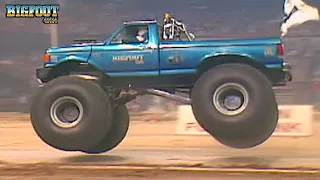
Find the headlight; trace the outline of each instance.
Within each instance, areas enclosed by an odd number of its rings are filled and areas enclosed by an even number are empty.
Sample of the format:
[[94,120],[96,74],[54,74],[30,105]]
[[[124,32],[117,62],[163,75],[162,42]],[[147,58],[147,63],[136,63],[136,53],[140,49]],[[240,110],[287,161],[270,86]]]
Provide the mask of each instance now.
[[58,55],[51,55],[50,62],[58,62]]

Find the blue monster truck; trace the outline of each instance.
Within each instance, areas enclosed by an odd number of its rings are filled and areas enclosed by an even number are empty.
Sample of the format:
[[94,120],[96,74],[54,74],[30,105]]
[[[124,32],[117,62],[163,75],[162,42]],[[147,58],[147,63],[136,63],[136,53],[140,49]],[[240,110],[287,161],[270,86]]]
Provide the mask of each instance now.
[[[281,38],[210,40],[195,40],[195,36],[187,30],[183,23],[172,19],[161,26],[154,20],[125,22],[122,27],[103,43],[90,39],[77,40],[72,46],[68,46],[46,49],[44,56],[44,67],[36,69],[36,75],[41,85],[40,89],[34,99],[31,109],[31,120],[34,128],[39,137],[50,146],[63,151],[79,151],[90,154],[101,153],[111,150],[121,143],[125,137],[129,126],[129,114],[125,104],[140,95],[151,94],[190,104],[196,119],[201,127],[221,143],[229,147],[243,149],[257,146],[264,142],[271,136],[277,125],[278,119],[278,108],[272,86],[283,86],[292,80],[290,72],[291,66],[283,61],[284,49]],[[189,96],[180,96],[175,93],[184,93]]]

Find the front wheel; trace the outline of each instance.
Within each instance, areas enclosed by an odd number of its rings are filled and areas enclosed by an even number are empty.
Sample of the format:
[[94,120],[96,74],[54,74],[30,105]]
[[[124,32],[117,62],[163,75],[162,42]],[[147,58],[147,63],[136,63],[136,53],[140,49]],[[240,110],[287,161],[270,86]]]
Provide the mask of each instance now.
[[39,91],[34,99],[31,109],[31,121],[35,131],[40,138],[49,145],[57,149],[68,151],[75,151],[96,145],[101,140],[102,140],[111,125],[112,119],[112,109],[111,102],[108,96],[96,82],[88,80],[81,79],[77,77],[72,77],[66,76],[64,77],[59,77],[51,81],[43,87]]
[[118,146],[123,140],[125,137],[128,131],[130,118],[128,110],[126,106],[127,105],[120,105],[116,107],[115,107],[113,111],[113,118],[114,116],[110,129],[102,140],[96,145],[93,148],[83,149],[82,152],[90,154],[98,154],[106,152],[111,150]]
[[250,148],[259,145],[267,140],[272,134],[277,126],[278,118],[278,108],[274,93],[268,79],[259,71],[245,64],[225,64],[216,67],[203,74],[193,88],[191,96],[193,112],[200,126],[209,133],[217,140],[224,145],[234,148]]

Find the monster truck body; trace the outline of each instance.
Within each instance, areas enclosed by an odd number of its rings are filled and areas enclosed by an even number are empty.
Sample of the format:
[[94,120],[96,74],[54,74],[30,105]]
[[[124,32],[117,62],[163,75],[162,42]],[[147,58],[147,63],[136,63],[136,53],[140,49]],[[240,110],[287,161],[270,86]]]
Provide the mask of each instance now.
[[[61,67],[71,63],[76,66],[83,66],[87,65],[96,69],[95,71],[99,72],[113,79],[121,78],[121,83],[126,86],[130,84],[146,85],[148,88],[179,87],[192,88],[201,74],[207,70],[217,65],[234,62],[244,63],[258,68],[265,73],[273,85],[284,85],[290,72],[286,70],[287,66],[283,60],[283,46],[280,38],[221,40],[187,41],[162,41],[158,25],[154,22],[142,21],[140,22],[133,22],[125,24],[124,26],[106,41],[101,43],[89,42],[85,42],[69,46],[54,48],[49,48],[45,53],[51,56],[50,60],[44,64],[45,68],[38,69],[38,77],[42,82],[46,82],[55,77],[55,73],[52,74],[53,69]],[[124,43],[114,41],[117,36],[131,26],[140,26],[143,25],[148,26],[149,32],[149,42],[145,43],[130,42]],[[147,80],[148,82],[142,84],[140,80]],[[128,77],[130,80],[125,82]],[[164,81],[160,81],[165,77]],[[170,77],[170,81],[166,80]]]
[[[292,79],[290,72],[290,65],[283,61],[284,49],[281,38],[247,39],[239,39],[193,40],[194,36],[185,29],[180,33],[178,38],[162,40],[162,31],[156,21],[134,21],[126,23],[107,40],[103,42],[87,39],[79,40],[71,46],[67,46],[47,49],[44,56],[44,67],[37,69],[36,74],[39,81],[43,86],[36,96],[31,111],[31,118],[35,129],[39,136],[48,144],[55,148],[67,151],[80,151],[88,153],[98,153],[110,150],[117,146],[125,136],[129,122],[128,112],[124,104],[139,95],[152,94],[191,104],[196,119],[203,128],[221,143],[234,148],[247,148],[259,145],[269,138],[276,126],[278,118],[278,111],[272,87],[284,85]],[[137,30],[142,27],[148,30],[148,41],[138,42],[135,37]],[[189,98],[177,96],[174,92],[180,92],[188,94]]]

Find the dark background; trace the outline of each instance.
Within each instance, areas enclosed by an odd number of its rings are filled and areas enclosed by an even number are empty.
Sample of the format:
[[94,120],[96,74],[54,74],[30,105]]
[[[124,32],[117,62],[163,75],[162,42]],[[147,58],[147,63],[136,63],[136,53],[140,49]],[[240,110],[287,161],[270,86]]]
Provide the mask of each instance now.
[[[156,0],[29,0],[1,0],[0,31],[0,111],[28,111],[30,99],[37,89],[37,85],[35,77],[35,68],[42,65],[42,59],[45,49],[50,46],[49,25],[42,24],[42,19],[5,19],[5,3],[47,3],[59,3],[61,7],[59,11],[59,45],[72,44],[72,39],[82,37],[94,37],[102,40],[107,38],[110,34],[119,28],[123,21],[131,20],[154,19],[162,21],[164,13],[169,12],[176,18],[185,22],[191,31],[195,33],[198,38],[246,38],[279,36],[280,23],[283,16],[283,0]],[[286,90],[276,90],[280,104],[320,104],[320,26],[319,22],[309,22],[291,30],[288,36],[284,38],[286,51],[286,60],[293,65],[294,83],[290,84]],[[307,3],[320,8],[320,0],[306,0]],[[149,106],[143,98],[138,106]]]

